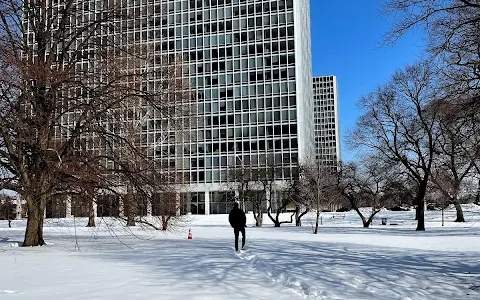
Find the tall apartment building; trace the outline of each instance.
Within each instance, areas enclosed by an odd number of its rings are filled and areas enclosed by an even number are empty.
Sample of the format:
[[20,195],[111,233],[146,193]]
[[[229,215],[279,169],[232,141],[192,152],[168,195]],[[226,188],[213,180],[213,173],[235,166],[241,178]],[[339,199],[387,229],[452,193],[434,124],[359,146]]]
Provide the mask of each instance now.
[[314,115],[315,133],[316,158],[319,162],[336,167],[341,158],[340,143],[340,135],[338,101],[338,91],[337,80],[335,76],[320,76],[313,78]]
[[196,214],[227,213],[231,205],[232,195],[229,191],[229,170],[241,167],[266,168],[269,164],[281,167],[280,179],[288,179],[295,175],[297,163],[313,153],[313,132],[311,62],[309,0],[173,0],[161,2],[168,14],[159,16],[163,21],[147,30],[155,30],[156,25],[166,34],[159,40],[163,51],[188,53],[190,87],[197,91],[197,110],[200,121],[197,128],[193,128],[195,138],[183,153],[183,164],[178,167],[188,174],[191,183],[182,187],[187,192],[187,211]]
[[[298,174],[298,163],[314,155],[313,102],[311,66],[310,15],[310,0],[89,0],[84,2],[84,7],[90,11],[84,18],[100,16],[94,11],[109,5],[121,5],[122,14],[135,15],[135,21],[118,21],[120,25],[113,28],[105,37],[120,36],[126,44],[148,44],[153,51],[152,56],[175,57],[182,56],[185,67],[184,79],[188,80],[195,95],[197,122],[192,122],[189,140],[180,142],[174,138],[156,142],[157,136],[163,137],[162,120],[150,115],[142,126],[142,132],[148,143],[156,145],[151,157],[176,174],[175,178],[187,180],[175,182],[186,204],[185,211],[194,214],[228,213],[232,205],[234,193],[230,182],[232,170],[247,168],[259,171],[275,164],[279,181],[289,180]],[[161,68],[154,58],[147,68]],[[148,89],[155,89],[160,85],[149,81]],[[55,0],[51,3],[62,3]]]

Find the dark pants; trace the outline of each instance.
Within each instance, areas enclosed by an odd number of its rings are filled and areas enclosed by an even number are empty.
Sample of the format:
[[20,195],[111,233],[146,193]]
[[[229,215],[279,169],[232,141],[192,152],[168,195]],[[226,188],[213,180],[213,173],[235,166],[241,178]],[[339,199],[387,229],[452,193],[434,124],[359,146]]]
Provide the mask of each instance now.
[[235,242],[235,251],[238,251],[238,242],[239,234],[241,231],[242,235],[242,250],[245,245],[245,228],[243,227],[241,228],[234,228]]

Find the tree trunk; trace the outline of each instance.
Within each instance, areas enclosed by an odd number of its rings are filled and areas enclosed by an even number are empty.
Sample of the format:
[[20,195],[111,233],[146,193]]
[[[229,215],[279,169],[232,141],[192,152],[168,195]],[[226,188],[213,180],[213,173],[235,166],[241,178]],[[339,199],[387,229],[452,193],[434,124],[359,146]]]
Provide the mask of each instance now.
[[424,212],[423,201],[425,200],[421,200],[421,205],[418,205],[416,209],[417,221],[417,226],[416,231],[424,231],[425,229]]
[[460,203],[458,199],[459,198],[454,198],[456,199],[452,199],[453,202],[456,209],[456,218],[455,222],[465,222],[465,221],[462,208],[461,207]]
[[301,223],[300,212],[300,208],[301,207],[297,206],[295,212],[295,225],[298,226],[302,226]]
[[167,230],[169,218],[165,217],[167,216],[162,215],[162,230],[165,231]]
[[267,209],[267,215],[274,224],[274,227],[280,227],[280,225],[278,221],[278,217],[277,215],[277,219],[273,218],[271,214],[271,204]]
[[27,224],[23,246],[23,247],[40,246],[46,245],[43,237],[43,223],[44,219],[45,199],[41,198],[41,199],[37,201],[31,198],[27,198],[28,213]]
[[372,223],[375,216],[380,210],[373,210],[372,214],[369,218],[367,222],[366,223],[364,217],[363,219],[363,223],[364,221],[363,226],[365,228],[369,228],[369,227]]
[[317,234],[318,233],[319,221],[320,212],[321,211],[317,210],[316,215],[316,222],[314,232],[314,234]]
[[89,208],[89,217],[87,227],[95,227],[95,216],[93,202],[93,198],[90,194],[89,196],[88,204]]
[[[461,184],[460,180],[459,180],[454,183],[453,189],[450,194],[448,190],[442,190],[445,197],[447,197],[449,201],[449,203],[453,203],[455,207],[456,211],[456,218],[454,222],[465,222],[463,211],[460,204],[458,197],[460,189],[460,184]],[[442,212],[445,208],[445,206],[443,200],[442,203]]]
[[258,227],[262,227],[263,223],[263,213],[260,207],[257,212],[256,225]]
[[296,216],[296,225],[297,227],[301,227],[302,225],[301,218],[297,218]]
[[[127,225],[125,226],[136,226],[135,220],[133,212],[132,213],[130,208],[128,211],[129,211],[127,215]],[[130,206],[130,204],[127,205]]]
[[134,211],[135,206],[133,202],[134,202],[133,191],[130,184],[128,184],[127,189],[127,194],[125,198],[124,205],[125,213],[127,218],[127,222],[126,226],[136,226],[135,221],[135,209]]
[[425,231],[425,212],[424,208],[425,204],[425,199],[424,199],[426,191],[427,185],[426,179],[425,181],[421,183],[419,187],[419,192],[418,192],[416,201],[417,205],[416,211],[417,221],[417,226],[416,231]]
[[271,208],[269,207],[268,211],[267,209],[267,214],[268,216],[274,224],[274,227],[279,227],[281,226],[281,222],[279,221],[280,211],[282,210],[278,209],[275,215],[275,219],[271,214]]
[[369,227],[371,224],[373,220],[373,217],[371,217],[367,220],[365,219],[363,215],[362,216],[363,228],[369,228]]
[[361,218],[362,222],[364,228],[369,228],[371,221],[370,219],[368,222],[360,211],[358,207],[356,206],[352,200],[350,200],[351,205],[354,210],[356,211],[360,218]]

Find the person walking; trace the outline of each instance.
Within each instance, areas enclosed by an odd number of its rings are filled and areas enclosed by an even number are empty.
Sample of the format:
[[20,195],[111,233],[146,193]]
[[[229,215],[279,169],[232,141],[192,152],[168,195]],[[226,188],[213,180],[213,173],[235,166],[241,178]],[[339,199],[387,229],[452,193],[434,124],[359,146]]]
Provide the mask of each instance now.
[[241,231],[242,235],[242,250],[244,250],[245,246],[245,234],[246,220],[246,216],[244,212],[240,209],[239,210],[239,206],[237,202],[235,202],[233,208],[229,214],[229,222],[233,229],[234,229],[235,241],[235,251],[238,251],[238,242],[239,234]]

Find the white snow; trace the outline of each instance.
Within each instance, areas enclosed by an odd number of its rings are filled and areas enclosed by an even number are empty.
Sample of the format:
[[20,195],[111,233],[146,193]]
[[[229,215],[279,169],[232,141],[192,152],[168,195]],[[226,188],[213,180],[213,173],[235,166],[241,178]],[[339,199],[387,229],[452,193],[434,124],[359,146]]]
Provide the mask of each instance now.
[[[415,232],[414,211],[402,212],[383,211],[378,214],[371,228],[362,228],[360,219],[355,212],[339,213],[322,213],[322,224],[317,235],[312,234],[313,216],[304,219],[302,228],[283,223],[281,228],[274,228],[266,215],[264,228],[254,227],[253,215],[248,215],[247,250],[239,254],[233,251],[233,230],[228,226],[228,215],[190,216],[190,222],[172,233],[164,233],[145,228],[124,228],[114,220],[97,219],[97,228],[85,228],[86,219],[47,220],[45,224],[45,239],[48,246],[27,248],[17,247],[23,239],[25,220],[13,221],[10,229],[7,221],[0,221],[0,299],[36,299],[40,300],[63,299],[213,299],[383,299],[480,299],[480,208],[474,205],[464,205],[466,223],[454,223],[455,213],[453,207],[445,210],[445,226],[441,227],[441,211],[426,211],[426,232]],[[186,240],[189,228],[193,234],[193,240]],[[388,225],[381,225],[381,219],[386,217]]]

